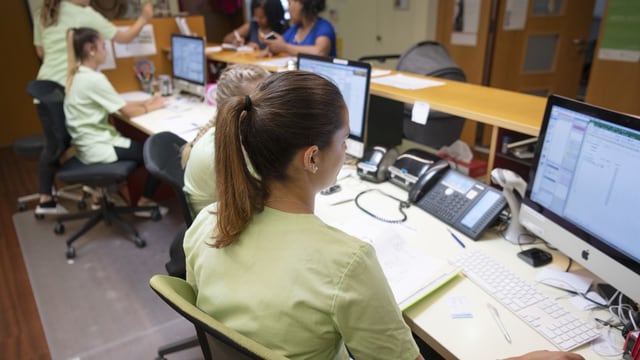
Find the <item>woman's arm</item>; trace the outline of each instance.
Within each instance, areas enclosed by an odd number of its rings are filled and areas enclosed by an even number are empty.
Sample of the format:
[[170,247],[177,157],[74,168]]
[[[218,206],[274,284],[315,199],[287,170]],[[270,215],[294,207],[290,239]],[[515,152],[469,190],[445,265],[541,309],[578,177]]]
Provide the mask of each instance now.
[[149,99],[142,101],[130,101],[125,104],[119,111],[124,115],[130,118],[142,115],[152,111],[160,109],[166,106],[164,100],[161,96],[157,95]]
[[276,39],[270,40],[263,40],[267,45],[271,53],[276,54],[285,53],[292,56],[296,56],[301,53],[324,56],[329,56],[331,49],[331,40],[326,36],[318,36],[313,45],[296,45],[287,43],[281,35],[276,34]]
[[143,6],[141,14],[138,18],[134,24],[124,31],[118,31],[113,38],[114,41],[120,43],[128,43],[132,41],[140,32],[145,24],[153,17],[153,7],[152,3],[148,2]]
[[[231,32],[226,35],[223,40],[224,43],[228,43],[236,45],[243,45],[245,41],[249,34],[250,25],[249,23],[245,23],[238,28]],[[236,37],[240,35],[240,40]],[[236,35],[237,32],[237,36]]]

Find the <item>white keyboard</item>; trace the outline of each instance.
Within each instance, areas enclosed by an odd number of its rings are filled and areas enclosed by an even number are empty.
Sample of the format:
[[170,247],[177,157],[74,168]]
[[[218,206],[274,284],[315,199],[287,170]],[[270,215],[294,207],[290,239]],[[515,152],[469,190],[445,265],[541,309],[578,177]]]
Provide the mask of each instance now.
[[529,283],[517,276],[505,267],[489,256],[479,250],[466,250],[461,255],[448,259],[451,263],[461,267],[465,275],[486,292],[500,302],[535,330],[563,351],[568,351],[587,343],[599,337],[599,333],[595,326],[573,315],[555,300],[542,293]]

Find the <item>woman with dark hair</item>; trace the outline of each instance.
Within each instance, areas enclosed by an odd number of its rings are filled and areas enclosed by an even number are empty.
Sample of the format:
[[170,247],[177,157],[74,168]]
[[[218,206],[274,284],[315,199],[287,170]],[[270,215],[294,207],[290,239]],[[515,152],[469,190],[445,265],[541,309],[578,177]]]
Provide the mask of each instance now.
[[230,43],[238,46],[246,44],[257,49],[263,49],[267,46],[263,41],[266,35],[272,32],[280,34],[286,29],[286,25],[284,17],[284,9],[280,0],[251,0],[251,10],[252,18],[250,22],[243,25],[226,35],[223,39],[224,43]]
[[[251,95],[232,97],[222,104],[216,120],[215,161],[217,202],[203,209],[188,230],[184,239],[187,279],[197,294],[196,305],[226,325],[291,359],[349,359],[347,347],[356,359],[383,359],[406,360],[423,359],[408,327],[405,323],[371,245],[326,224],[314,215],[315,197],[320,190],[334,184],[345,159],[346,141],[349,135],[348,111],[338,88],[320,75],[302,71],[289,71],[274,74],[262,81]],[[545,351],[529,353],[521,358],[531,360],[554,359],[581,360],[579,355]]]
[[333,24],[318,15],[326,8],[325,0],[289,0],[289,11],[291,18],[291,27],[281,36],[277,36],[272,40],[265,40],[270,53],[277,54],[284,53],[290,55],[295,56],[299,53],[304,53],[325,56],[337,57],[336,44],[336,36]]

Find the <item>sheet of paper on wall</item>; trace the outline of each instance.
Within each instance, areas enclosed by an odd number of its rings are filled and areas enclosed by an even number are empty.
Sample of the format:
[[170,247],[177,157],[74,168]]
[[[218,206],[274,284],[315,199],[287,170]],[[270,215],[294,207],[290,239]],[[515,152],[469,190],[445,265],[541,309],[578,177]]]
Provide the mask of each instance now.
[[440,81],[436,81],[432,80],[409,76],[401,74],[396,74],[394,75],[379,77],[370,80],[373,83],[389,86],[397,88],[411,90],[415,90],[432,87],[445,85],[445,83]]
[[451,44],[455,45],[472,46],[477,46],[477,37],[479,26],[480,10],[481,0],[457,0],[454,5],[454,11],[453,26],[451,36]]
[[420,101],[416,101],[413,106],[412,110],[412,114],[411,121],[422,125],[426,125],[428,118],[430,107],[429,103],[424,102]]
[[[114,43],[114,47],[116,58],[120,58],[144,56],[155,55],[157,52],[154,33],[152,24],[145,24],[136,38],[131,42],[127,44],[118,43]],[[118,27],[119,30],[124,31],[129,27]]]
[[528,0],[507,0],[505,8],[504,18],[503,23],[503,30],[521,30],[525,29],[527,16],[528,6]]
[[182,17],[176,17],[175,20],[181,34],[189,36],[192,35],[191,31],[187,23],[186,18]]
[[105,40],[105,45],[106,53],[105,62],[98,67],[98,70],[102,71],[105,70],[111,70],[116,69],[116,65],[112,43],[110,40]]

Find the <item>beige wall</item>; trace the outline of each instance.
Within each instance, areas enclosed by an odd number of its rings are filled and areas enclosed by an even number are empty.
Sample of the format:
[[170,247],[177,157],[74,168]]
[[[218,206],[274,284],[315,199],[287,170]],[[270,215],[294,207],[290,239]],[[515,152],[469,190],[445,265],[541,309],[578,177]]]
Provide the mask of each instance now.
[[331,21],[335,26],[340,46],[339,53],[341,57],[354,60],[366,55],[393,54],[401,54],[412,45],[420,41],[434,39],[437,13],[437,0],[408,1],[409,7],[406,11],[394,9],[394,0],[327,0],[327,7],[322,16]]

